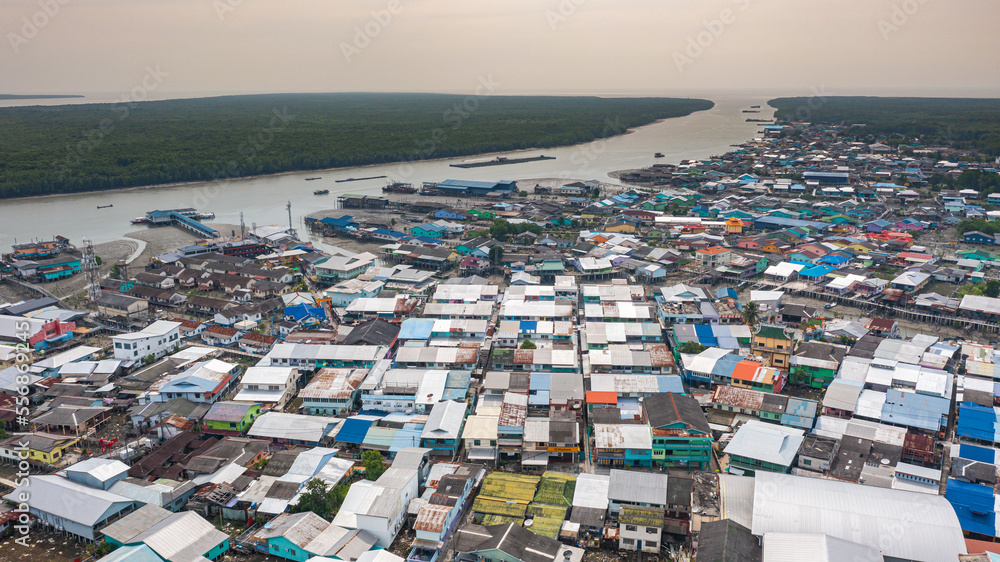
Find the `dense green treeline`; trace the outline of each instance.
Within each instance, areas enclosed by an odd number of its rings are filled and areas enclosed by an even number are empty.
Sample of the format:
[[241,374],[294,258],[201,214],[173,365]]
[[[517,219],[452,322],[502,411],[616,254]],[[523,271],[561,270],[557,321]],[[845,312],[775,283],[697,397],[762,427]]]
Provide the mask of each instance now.
[[449,157],[573,144],[624,133],[628,128],[711,108],[711,101],[691,99],[564,97],[465,96],[422,94],[280,94],[132,103],[0,108],[0,197],[10,197],[95,190],[316,169]]
[[960,149],[976,151],[991,156],[1000,156],[1000,99],[931,98],[833,97],[791,98],[780,98],[769,101],[769,105],[777,109],[776,119],[842,125],[864,124],[864,127],[852,127],[847,133],[859,139],[884,139],[893,144],[916,143],[927,145],[945,145]]

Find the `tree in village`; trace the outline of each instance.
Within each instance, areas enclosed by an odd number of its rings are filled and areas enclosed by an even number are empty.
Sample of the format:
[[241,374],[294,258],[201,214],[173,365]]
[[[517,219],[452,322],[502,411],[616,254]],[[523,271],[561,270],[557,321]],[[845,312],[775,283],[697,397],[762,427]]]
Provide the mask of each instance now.
[[495,245],[490,248],[488,256],[491,265],[496,266],[500,264],[504,254],[504,250],[502,246],[498,245]]
[[748,301],[743,307],[742,314],[742,318],[745,324],[751,328],[751,329],[761,322],[761,317],[758,305],[752,301]]
[[372,450],[368,450],[363,452],[361,461],[365,469],[365,478],[374,481],[385,472],[386,468],[382,456],[380,452]]

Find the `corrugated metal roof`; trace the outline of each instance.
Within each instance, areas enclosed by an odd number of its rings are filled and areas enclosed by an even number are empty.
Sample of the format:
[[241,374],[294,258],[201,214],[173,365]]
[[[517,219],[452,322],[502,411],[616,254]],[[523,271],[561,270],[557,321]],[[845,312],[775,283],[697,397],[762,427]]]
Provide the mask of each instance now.
[[822,533],[845,540],[879,549],[884,556],[905,559],[934,561],[956,559],[958,554],[967,552],[958,519],[949,503],[943,497],[828,480],[793,476],[767,472],[757,472],[755,485],[752,533],[758,535],[773,532],[808,533]]

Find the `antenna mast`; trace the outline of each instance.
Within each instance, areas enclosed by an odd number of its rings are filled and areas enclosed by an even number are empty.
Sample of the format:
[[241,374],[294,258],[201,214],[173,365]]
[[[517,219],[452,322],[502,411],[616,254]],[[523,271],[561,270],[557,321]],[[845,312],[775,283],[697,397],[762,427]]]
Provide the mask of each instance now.
[[97,302],[101,295],[101,290],[99,282],[99,268],[97,264],[94,246],[92,241],[88,239],[83,239],[84,245],[82,254],[81,265],[85,273],[87,282],[88,298],[92,305],[96,306]]

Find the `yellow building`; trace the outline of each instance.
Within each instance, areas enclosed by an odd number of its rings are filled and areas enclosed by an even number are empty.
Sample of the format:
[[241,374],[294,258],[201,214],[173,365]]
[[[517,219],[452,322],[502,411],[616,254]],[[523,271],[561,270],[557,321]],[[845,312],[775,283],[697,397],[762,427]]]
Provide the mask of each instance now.
[[619,223],[608,227],[603,230],[610,232],[623,233],[635,233],[637,230],[635,225],[627,223]]
[[725,230],[726,234],[741,235],[744,231],[746,227],[746,223],[740,219],[734,216],[729,218],[725,222]]
[[64,458],[67,450],[79,442],[79,438],[75,437],[38,433],[13,437],[0,444],[0,448],[4,457],[16,456],[20,458],[20,443],[27,442],[27,460],[35,464],[52,464],[57,463]]
[[788,370],[790,365],[790,357],[793,349],[793,339],[782,327],[769,325],[761,325],[753,336],[752,347],[753,352],[766,358],[766,364],[774,368],[782,370]]

